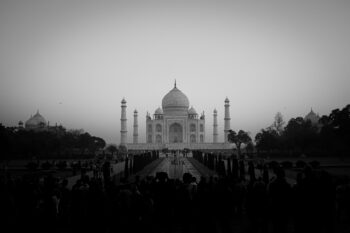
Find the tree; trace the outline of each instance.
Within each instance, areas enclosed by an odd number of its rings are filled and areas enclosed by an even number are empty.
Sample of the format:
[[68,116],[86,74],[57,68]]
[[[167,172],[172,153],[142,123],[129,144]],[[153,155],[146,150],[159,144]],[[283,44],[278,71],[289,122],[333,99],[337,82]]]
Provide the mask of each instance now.
[[62,158],[62,151],[66,156],[79,150],[83,153],[88,150],[93,153],[97,150],[105,147],[105,141],[101,138],[93,136],[87,133],[82,133],[82,130],[73,130],[67,131],[62,127],[58,127],[53,129],[36,131],[35,130],[19,129],[15,127],[5,127],[0,124],[0,146],[4,152],[1,158],[26,158],[28,159],[33,157],[46,158],[51,158],[55,157]]
[[88,133],[82,133],[84,134],[80,134],[78,138],[78,146],[81,150],[81,152],[83,155],[87,148],[88,149],[91,144],[91,135]]
[[164,153],[169,153],[169,149],[167,148],[163,148],[162,151]]
[[0,147],[2,151],[0,159],[9,158],[11,157],[10,154],[12,152],[13,146],[13,140],[14,136],[11,130],[10,130],[4,126],[0,123]]
[[285,121],[284,123],[283,116],[280,112],[277,112],[275,116],[273,124],[272,123],[271,128],[275,130],[276,131],[278,135],[282,135],[284,127]]
[[93,136],[93,139],[97,148],[100,149],[104,148],[106,145],[106,144],[105,140],[99,137]]
[[118,151],[120,155],[124,158],[127,156],[127,151],[128,153],[127,147],[124,145],[119,145]]
[[262,129],[259,133],[257,133],[255,137],[256,147],[259,151],[271,151],[280,147],[279,140],[279,136],[277,132],[278,131],[276,131],[270,127],[266,129]]
[[237,148],[239,158],[240,156],[241,158],[241,145],[243,144],[247,145],[248,143],[252,141],[251,138],[248,133],[242,130],[239,130],[238,134],[234,131],[233,130],[229,130],[228,139],[228,141],[235,144]]
[[246,145],[246,149],[245,147],[247,153],[250,154],[252,154],[254,151],[254,144],[251,142],[250,142]]
[[285,129],[285,130],[284,134],[287,145],[286,146],[290,149],[295,151],[299,153],[304,153],[306,149],[310,148],[315,147],[318,140],[318,128],[311,123],[310,121],[304,121],[303,117],[298,117],[296,118],[292,118],[288,123]]
[[110,145],[105,149],[112,154],[112,157],[114,153],[118,151],[118,148],[114,145]]
[[322,126],[320,134],[322,146],[329,151],[335,152],[341,156],[348,154],[350,147],[348,142],[350,141],[350,105],[346,105],[343,109],[333,109],[329,116],[322,116],[319,122]]

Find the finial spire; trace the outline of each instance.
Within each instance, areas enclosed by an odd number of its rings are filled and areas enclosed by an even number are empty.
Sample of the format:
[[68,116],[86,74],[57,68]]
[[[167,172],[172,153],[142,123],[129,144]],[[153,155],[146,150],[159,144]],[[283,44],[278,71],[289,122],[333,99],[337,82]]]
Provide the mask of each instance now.
[[174,86],[176,89],[176,78],[175,80]]

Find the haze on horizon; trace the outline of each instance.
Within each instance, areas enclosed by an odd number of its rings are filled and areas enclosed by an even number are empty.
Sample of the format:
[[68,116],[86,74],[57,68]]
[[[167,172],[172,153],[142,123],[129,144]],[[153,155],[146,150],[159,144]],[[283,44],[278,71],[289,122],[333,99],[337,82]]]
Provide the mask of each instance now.
[[52,1],[27,0],[15,1],[0,1],[0,122],[7,126],[15,126],[20,120],[25,121],[38,110],[52,124],[58,123],[69,129],[82,129],[111,143],[120,143],[120,102],[123,97],[127,100],[128,130],[128,142],[132,141],[133,110],[137,109],[139,113],[139,142],[145,142],[145,120],[147,111],[152,114],[156,108],[160,107],[163,96],[172,89],[176,78],[178,88],[186,94],[192,106],[200,113],[204,111],[206,115],[206,142],[212,142],[213,109],[218,109],[219,131],[219,140],[223,141],[224,100],[227,95],[231,102],[231,129],[236,130],[242,129],[251,132],[252,139],[260,129],[269,127],[277,111],[282,113],[286,122],[293,117],[306,115],[312,109],[321,115],[329,114],[332,109],[341,108],[350,103],[350,26],[350,1],[179,1],[105,1],[76,1],[72,0]]

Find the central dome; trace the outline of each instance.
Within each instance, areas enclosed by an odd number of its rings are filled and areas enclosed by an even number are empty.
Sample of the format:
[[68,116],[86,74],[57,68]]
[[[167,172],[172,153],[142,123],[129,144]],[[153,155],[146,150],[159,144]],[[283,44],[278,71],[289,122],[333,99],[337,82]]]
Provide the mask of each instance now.
[[177,88],[175,84],[175,87],[168,93],[163,97],[162,103],[162,107],[164,110],[169,109],[183,109],[187,111],[189,107],[189,101],[186,95]]
[[37,113],[32,117],[28,120],[26,121],[25,126],[29,128],[33,127],[37,127],[46,126],[46,122],[45,118],[41,115],[40,114],[38,110]]

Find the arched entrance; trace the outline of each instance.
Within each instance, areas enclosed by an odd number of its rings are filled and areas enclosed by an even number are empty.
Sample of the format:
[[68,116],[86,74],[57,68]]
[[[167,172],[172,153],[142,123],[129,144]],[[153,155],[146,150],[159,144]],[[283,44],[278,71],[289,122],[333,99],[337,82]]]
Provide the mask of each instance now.
[[182,143],[183,141],[183,131],[182,127],[179,123],[175,123],[171,125],[170,124],[169,131],[169,143]]

